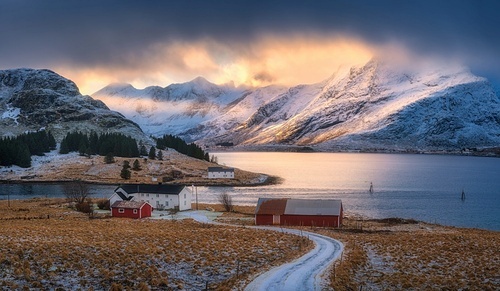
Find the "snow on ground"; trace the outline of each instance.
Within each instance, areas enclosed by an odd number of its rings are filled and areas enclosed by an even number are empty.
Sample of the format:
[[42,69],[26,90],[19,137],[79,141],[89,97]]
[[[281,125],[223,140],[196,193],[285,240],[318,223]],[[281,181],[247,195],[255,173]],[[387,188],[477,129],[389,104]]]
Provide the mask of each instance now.
[[[258,290],[266,291],[271,290],[285,290],[289,291],[296,290],[322,290],[324,281],[323,277],[325,272],[334,261],[339,258],[343,250],[343,244],[334,239],[318,234],[295,229],[289,229],[273,227],[265,227],[255,226],[254,228],[288,233],[300,236],[306,236],[315,242],[315,248],[303,256],[289,263],[274,268],[262,274],[254,279],[246,288],[247,291]],[[157,211],[152,219],[174,219],[191,218],[202,223],[214,223],[215,218],[223,213],[203,210],[192,210],[188,211],[179,212],[174,215],[169,215],[167,211]]]
[[337,240],[317,234],[294,229],[282,229],[274,227],[257,227],[261,229],[267,229],[286,232],[298,235],[307,235],[309,239],[313,240],[316,246],[313,250],[292,262],[276,267],[254,279],[246,288],[247,291],[260,290],[264,291],[271,290],[322,290],[324,281],[323,276],[325,272],[334,261],[339,258],[343,250],[343,245]]

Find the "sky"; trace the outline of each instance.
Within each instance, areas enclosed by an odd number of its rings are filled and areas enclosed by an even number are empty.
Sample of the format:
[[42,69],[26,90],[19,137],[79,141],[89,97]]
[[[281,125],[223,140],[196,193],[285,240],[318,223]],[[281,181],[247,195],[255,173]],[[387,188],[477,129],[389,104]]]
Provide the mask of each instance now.
[[293,85],[319,82],[329,77],[341,66],[361,65],[374,57],[403,58],[417,64],[423,59],[446,64],[459,63],[468,66],[474,74],[488,78],[496,87],[500,87],[500,1],[381,0],[251,1],[196,1],[192,0],[168,1],[153,0],[143,1],[117,0],[0,0],[0,69],[22,68],[45,68],[50,69],[76,82],[83,94],[91,94],[111,83],[130,83],[139,88],[152,85],[166,86],[172,83],[186,82],[201,76],[216,84],[231,83],[235,85],[260,86],[271,84]]

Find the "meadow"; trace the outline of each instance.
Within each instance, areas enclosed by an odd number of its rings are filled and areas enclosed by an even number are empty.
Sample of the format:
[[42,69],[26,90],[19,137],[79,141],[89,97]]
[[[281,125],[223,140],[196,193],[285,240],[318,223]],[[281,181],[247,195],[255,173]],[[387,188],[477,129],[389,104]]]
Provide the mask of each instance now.
[[316,230],[337,239],[344,243],[345,249],[342,260],[336,262],[330,273],[331,286],[337,290],[500,290],[500,233],[486,230],[458,228],[437,225],[408,220],[380,220],[346,219],[344,228],[337,230]]
[[272,231],[257,230],[245,227],[236,227],[199,223],[192,220],[144,220],[121,219],[100,215],[92,219],[69,208],[63,199],[32,199],[10,201],[10,208],[7,201],[0,201],[0,288],[4,290],[142,290],[200,290],[208,287],[213,290],[241,289],[247,281],[260,272],[300,256],[313,246],[307,238]]

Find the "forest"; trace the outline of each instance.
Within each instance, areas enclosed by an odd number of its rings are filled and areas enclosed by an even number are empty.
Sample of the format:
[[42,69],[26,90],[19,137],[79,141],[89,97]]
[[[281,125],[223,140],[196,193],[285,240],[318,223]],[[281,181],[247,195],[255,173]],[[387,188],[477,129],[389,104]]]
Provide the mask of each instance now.
[[0,139],[0,166],[9,166],[16,165],[25,168],[31,167],[31,156],[33,155],[42,156],[49,151],[56,149],[56,142],[53,135],[49,131],[41,130],[39,131],[22,134],[15,137],[9,137]]
[[174,149],[180,153],[184,154],[191,157],[203,160],[210,161],[209,154],[203,151],[203,149],[194,143],[187,144],[184,140],[180,138],[173,135],[164,135],[163,137],[156,139],[157,146],[156,147],[163,150],[168,147]]

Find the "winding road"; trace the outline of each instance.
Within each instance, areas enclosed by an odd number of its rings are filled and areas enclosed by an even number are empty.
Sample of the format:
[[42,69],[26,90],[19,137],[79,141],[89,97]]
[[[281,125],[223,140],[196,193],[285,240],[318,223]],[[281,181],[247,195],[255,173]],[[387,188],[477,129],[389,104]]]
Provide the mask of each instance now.
[[293,229],[282,229],[274,227],[259,227],[259,228],[286,232],[298,235],[304,235],[315,242],[315,248],[308,253],[292,262],[276,267],[261,275],[256,278],[244,289],[248,291],[261,290],[284,290],[288,291],[295,290],[323,290],[321,284],[323,281],[321,277],[330,265],[339,257],[343,250],[343,245],[337,240],[321,235],[309,232],[303,232]]
[[[275,227],[261,227],[255,226],[254,228],[270,230],[289,233],[297,235],[306,236],[315,243],[315,248],[301,257],[291,262],[274,268],[256,277],[244,290],[249,291],[263,290],[261,291],[276,290],[290,291],[297,290],[323,290],[322,285],[322,276],[328,268],[341,254],[343,250],[343,244],[332,238],[314,233],[302,231],[295,229],[287,229]],[[183,214],[202,223],[215,223],[206,216],[204,211],[194,211]]]

